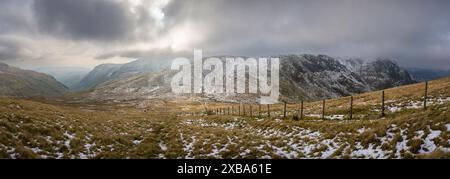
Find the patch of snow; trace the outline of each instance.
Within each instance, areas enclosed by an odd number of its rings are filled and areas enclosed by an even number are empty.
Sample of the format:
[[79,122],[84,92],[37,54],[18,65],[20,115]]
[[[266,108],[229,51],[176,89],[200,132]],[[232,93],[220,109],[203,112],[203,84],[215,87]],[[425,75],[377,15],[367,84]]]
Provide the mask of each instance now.
[[131,142],[135,145],[139,145],[142,141],[143,140],[134,140]]
[[186,155],[185,158],[188,159],[192,159],[195,157],[191,156],[192,154],[193,148],[194,150],[193,145],[194,145],[196,141],[196,137],[194,136],[191,137],[191,142],[187,142],[184,138],[183,133],[180,133],[180,137],[183,144],[183,149],[185,153],[186,151]]
[[[217,158],[221,158],[223,157],[219,154],[224,151],[228,151],[228,149],[227,149],[229,144],[228,143],[226,144],[217,144],[213,145],[212,153],[206,155],[206,156],[211,157]],[[223,146],[220,148],[216,147],[218,146]]]
[[38,147],[33,147],[35,148],[30,148],[33,152],[37,154],[38,153],[44,151],[42,150]]
[[357,157],[372,158],[380,159],[381,158],[386,158],[385,155],[384,151],[382,150],[380,146],[379,145],[376,149],[373,144],[368,144],[370,145],[366,148],[363,147],[360,142],[358,142],[355,147],[356,148],[352,153],[352,155]]
[[408,105],[405,107],[408,109],[418,109],[423,107],[423,102],[419,101],[413,102],[415,101],[410,101]]
[[396,106],[388,106],[387,109],[388,111],[396,113],[394,112],[397,112],[401,111],[401,108]]
[[62,152],[57,152],[56,155],[56,159],[62,159],[64,155]]
[[401,130],[400,134],[403,140],[401,142],[397,142],[396,147],[396,155],[399,159],[401,156],[401,155],[400,151],[403,150],[407,150],[410,148],[407,145],[408,139],[407,141],[407,136],[405,134],[406,130],[402,129]]
[[430,152],[434,151],[436,148],[436,146],[433,140],[434,139],[440,136],[441,132],[440,130],[432,130],[430,127],[430,134],[423,140],[424,144],[421,145],[420,153],[425,153],[428,152],[423,150],[423,149],[427,149],[429,153]]
[[360,134],[364,133],[366,129],[365,127],[359,129],[356,131]]
[[325,116],[326,119],[335,120],[343,120],[345,115],[333,115],[329,116]]
[[323,117],[319,114],[308,114],[304,116],[315,118],[319,118]]
[[75,134],[70,134],[66,131],[64,134],[65,137],[66,135],[67,139],[66,141],[65,139],[64,145],[69,149],[70,149],[70,145],[71,141],[75,136]]
[[338,137],[336,136],[335,138],[331,139],[326,139],[321,142],[322,144],[327,146],[327,150],[323,152],[322,153],[321,159],[322,158],[327,158],[331,156],[339,147],[339,145],[333,141]]
[[81,159],[88,159],[87,155],[83,153],[79,153],[78,157]]
[[164,141],[160,141],[159,146],[160,147],[162,151],[167,151],[167,146],[162,142]]
[[16,150],[16,148],[12,147],[14,148],[12,148],[8,150],[7,151],[7,152],[10,156],[12,159],[16,159],[17,153],[15,152]]

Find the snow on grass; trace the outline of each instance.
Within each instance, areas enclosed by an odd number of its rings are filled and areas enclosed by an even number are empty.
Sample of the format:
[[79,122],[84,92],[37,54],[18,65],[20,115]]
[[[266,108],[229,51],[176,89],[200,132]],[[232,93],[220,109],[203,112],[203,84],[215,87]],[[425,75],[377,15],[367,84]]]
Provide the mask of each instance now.
[[394,113],[397,112],[401,111],[402,108],[401,107],[393,106],[389,106],[388,105],[387,110]]
[[305,116],[313,118],[320,118],[323,117],[319,114],[306,114]]
[[188,159],[193,159],[194,157],[193,155],[192,157],[192,152],[194,149],[194,147],[193,147],[196,141],[196,137],[195,136],[191,136],[191,142],[189,142],[186,140],[185,139],[183,133],[180,133],[180,137],[183,145],[183,149],[186,154],[185,158]]
[[9,149],[8,148],[7,153],[10,155],[11,159],[16,159],[17,153],[16,152],[16,148],[13,147]]
[[70,145],[71,141],[75,136],[75,134],[70,134],[66,132],[68,131],[65,131],[64,136],[67,137],[67,138],[64,143],[65,146],[69,149],[70,149]]
[[335,151],[339,149],[340,145],[334,141],[336,140],[338,136],[336,136],[336,137],[332,139],[328,139],[322,140],[322,144],[327,146],[327,150],[323,152],[322,151],[321,158],[326,158],[330,157],[334,152],[335,154]]
[[219,123],[211,121],[207,121],[203,119],[189,119],[182,122],[182,124],[186,125],[202,127],[211,127],[224,128],[225,130],[229,130],[237,128],[243,126],[245,122],[244,120],[241,120],[237,118],[235,118],[232,121],[223,123]]
[[[343,120],[345,116],[346,115],[338,114],[336,115],[329,115],[324,116],[325,119],[334,120]],[[304,116],[312,118],[320,118],[321,120],[322,116],[321,114],[307,114]]]
[[359,129],[356,131],[360,134],[364,133],[366,130],[366,128],[364,127]]
[[274,153],[283,158],[291,159],[293,158],[297,158],[298,154],[296,151],[290,150],[292,151],[286,150],[287,148],[287,146],[280,147],[273,145],[269,144],[269,146],[272,150],[273,152]]
[[62,152],[57,152],[56,155],[56,159],[62,159],[64,155]]
[[[289,126],[286,128],[263,128],[249,124],[243,119],[236,118],[230,121],[224,121],[223,123],[201,119],[195,120],[186,120],[181,123],[185,125],[192,125],[202,127],[216,127],[228,130],[241,130],[247,135],[261,138],[260,145],[241,147],[240,152],[237,156],[245,157],[253,151],[263,152],[269,155],[265,157],[271,158],[270,155],[276,155],[281,158],[293,158],[306,157],[313,154],[310,153],[319,146],[321,134],[317,131],[313,131],[296,126]],[[227,151],[229,145],[240,145],[234,141],[241,141],[237,138],[233,141],[228,137],[228,142],[224,144],[219,143],[213,144],[203,142],[203,145],[211,145],[212,152],[203,156],[207,157],[221,158],[221,152]],[[183,145],[183,150],[187,153],[186,158],[190,158],[192,149],[196,139],[194,136],[190,142],[185,139],[185,134],[180,135]],[[322,145],[328,145],[328,149],[322,158],[325,158],[334,153],[337,149],[338,145],[331,141]],[[258,158],[264,158],[264,156],[258,156]],[[283,122],[283,120],[279,120],[279,122]]]
[[53,143],[52,138],[51,136],[46,136],[45,138],[48,143],[52,144]]
[[372,144],[368,144],[370,145],[366,148],[364,148],[361,144],[361,142],[357,142],[355,146],[355,150],[353,151],[352,152],[351,156],[354,157],[373,158],[378,159],[382,158],[386,158],[386,154],[385,153],[381,148],[380,146],[376,147]]
[[[272,128],[268,129],[264,129],[246,128],[244,129],[247,134],[264,137],[264,144],[261,144],[254,149],[258,151],[263,151],[266,146],[272,150],[270,151],[264,151],[267,153],[272,153],[282,158],[298,158],[302,153],[302,156],[309,156],[313,154],[310,152],[317,148],[320,140],[320,132],[316,131],[310,131],[310,130],[294,126],[288,128],[288,130],[274,129]],[[282,146],[278,146],[271,144],[276,141],[281,142]]]
[[159,146],[162,151],[167,151],[167,146],[162,142],[164,141],[160,141]]
[[[387,111],[389,111],[393,113],[403,111],[401,110],[408,109],[419,109],[423,108],[424,103],[423,100],[416,101],[412,101],[412,100],[405,103],[396,103],[390,104],[386,107]],[[450,101],[449,98],[443,99],[445,98],[438,97],[440,98],[431,98],[427,100],[427,104],[430,106],[437,105],[443,105],[445,102]],[[388,101],[385,102],[388,103]]]
[[167,150],[167,147],[162,140],[161,140],[159,144],[159,146],[161,150],[163,153],[160,153],[158,157],[161,159],[165,159],[166,158],[164,154],[164,152],[168,151]]
[[406,151],[410,148],[407,145],[408,139],[407,141],[407,136],[405,135],[406,131],[405,129],[401,129],[400,134],[402,138],[402,141],[401,142],[397,142],[396,147],[396,154],[397,158],[401,158],[401,152],[402,150]]
[[406,107],[404,108],[409,109],[418,109],[423,108],[423,102],[421,101],[410,101]]
[[[247,145],[239,147],[239,153],[230,158],[242,157],[245,158],[251,156],[259,158],[272,158],[276,156],[280,158],[327,158],[342,157],[343,153],[335,153],[339,150],[340,152],[351,150],[349,157],[354,158],[390,158],[388,157],[402,158],[404,153],[410,153],[408,143],[407,128],[402,129],[393,123],[386,131],[386,135],[376,137],[380,143],[370,143],[363,146],[361,142],[357,142],[353,145],[345,141],[346,136],[360,135],[370,129],[366,127],[359,128],[354,132],[340,133],[331,139],[325,139],[319,131],[313,131],[303,127],[289,125],[283,126],[284,121],[280,120],[281,127],[262,127],[257,124],[264,120],[252,120],[249,122],[242,118],[236,118],[232,120],[207,120],[203,119],[193,120],[184,120],[181,124],[203,127],[215,127],[230,130],[237,130],[248,136],[256,136],[253,145]],[[203,156],[218,158],[222,158],[221,153],[228,150],[229,146],[240,145],[241,141],[236,137],[234,142],[229,139],[228,143],[212,143],[203,141],[203,145],[210,145],[212,151],[207,154],[200,154]],[[434,144],[433,139],[440,136],[441,131],[434,131],[430,129],[431,133],[427,136],[423,136],[426,132],[417,130],[415,139],[420,139],[424,138],[424,142],[419,153],[429,152],[439,148]],[[197,155],[193,153],[193,146],[196,140],[194,135],[187,141],[181,133],[183,149],[186,153],[186,158],[192,158]],[[446,125],[447,131],[450,127],[450,123]],[[400,135],[400,139],[396,139],[396,135]],[[257,156],[251,152],[257,151]],[[387,145],[389,149],[383,149]]]
[[33,152],[37,154],[43,151],[43,150],[38,147],[33,147],[35,148],[30,148]]
[[[433,151],[437,148],[433,140],[434,139],[440,136],[441,132],[440,130],[432,130],[428,125],[429,131],[430,129],[430,134],[424,139],[424,143],[421,146],[420,153],[432,152]],[[426,149],[428,150],[423,150]]]
[[249,153],[250,155],[251,150],[250,149],[246,149],[243,147],[242,147],[239,149],[243,152],[240,152],[239,156],[244,157],[248,155]]
[[142,141],[143,140],[134,140],[131,142],[135,145],[139,145]]
[[212,145],[213,146],[212,153],[207,154],[206,156],[209,157],[217,158],[221,159],[223,157],[219,154],[222,152],[228,151],[228,149],[227,149],[229,145],[228,143],[224,144],[217,143]]
[[333,115],[329,116],[325,116],[326,119],[335,120],[343,120],[345,115]]

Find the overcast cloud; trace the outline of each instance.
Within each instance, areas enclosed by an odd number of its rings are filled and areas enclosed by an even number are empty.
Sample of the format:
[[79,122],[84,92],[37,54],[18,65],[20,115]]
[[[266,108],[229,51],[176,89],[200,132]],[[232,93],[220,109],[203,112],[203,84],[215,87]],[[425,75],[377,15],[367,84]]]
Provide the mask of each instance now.
[[402,66],[450,69],[450,1],[444,0],[278,0],[153,0],[149,1],[139,0],[0,0],[0,61],[24,67],[39,66],[66,66],[89,67],[102,63],[122,63],[137,59],[159,59],[174,55],[192,53],[193,49],[203,49],[206,55],[234,55],[257,56],[299,53],[324,54],[337,57],[360,57],[370,59],[378,57],[387,57],[396,59]]

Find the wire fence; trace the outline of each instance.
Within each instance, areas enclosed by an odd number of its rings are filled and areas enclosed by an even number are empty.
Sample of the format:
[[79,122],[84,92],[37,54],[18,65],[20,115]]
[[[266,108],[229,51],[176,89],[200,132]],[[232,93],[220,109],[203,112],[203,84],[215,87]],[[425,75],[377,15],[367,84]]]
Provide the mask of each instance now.
[[[348,119],[350,120],[355,119],[355,106],[354,102],[355,100],[354,96],[349,96],[348,109],[330,110],[327,107],[327,100],[325,99],[321,100],[321,114],[313,113],[307,114],[307,111],[312,111],[311,109],[306,107],[304,100],[299,103],[289,103],[285,102],[277,104],[244,104],[246,103],[223,105],[220,107],[212,107],[210,108],[206,107],[200,112],[188,112],[184,115],[200,116],[209,115],[224,115],[247,117],[280,117],[285,119],[291,117],[295,120],[301,120],[307,118],[318,118],[323,120],[333,118],[328,116],[337,116],[338,119]],[[369,113],[374,117],[386,117],[386,104],[385,91],[383,90],[379,95],[379,104],[375,104],[371,106],[376,106],[380,105],[380,109],[373,109],[369,111],[363,111],[359,109],[356,111],[360,113],[365,112],[369,115]],[[424,91],[422,101],[422,109],[427,110],[428,84],[428,80],[424,84]],[[331,114],[333,113],[326,111],[339,111],[342,113]],[[293,105],[295,109],[288,109],[288,105]],[[317,101],[310,103],[319,103]]]

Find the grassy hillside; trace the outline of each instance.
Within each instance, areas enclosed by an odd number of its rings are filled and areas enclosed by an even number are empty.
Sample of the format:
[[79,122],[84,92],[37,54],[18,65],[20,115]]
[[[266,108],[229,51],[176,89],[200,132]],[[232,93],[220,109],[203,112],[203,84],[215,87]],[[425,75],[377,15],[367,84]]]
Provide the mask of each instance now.
[[46,101],[0,98],[0,158],[450,158],[450,78],[429,82],[429,106],[427,110],[422,109],[423,84],[416,84],[386,90],[386,117],[380,117],[380,91],[354,96],[354,120],[348,120],[349,97],[326,101],[326,120],[320,120],[322,101],[305,103],[305,118],[301,120],[293,120],[298,114],[299,104],[288,104],[288,118],[282,119],[282,104],[271,105],[272,117],[256,117],[257,105],[253,105],[254,117],[230,115],[198,115],[205,109],[225,108],[230,106],[237,107],[237,104],[205,103],[189,101],[147,101],[118,103],[79,103],[75,101]]
[[68,88],[59,82],[53,77],[46,74],[36,72],[29,70],[24,70],[6,65],[7,64],[0,63],[0,96],[6,96],[27,97],[44,96],[46,97],[61,96],[68,93]]

